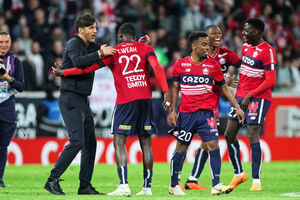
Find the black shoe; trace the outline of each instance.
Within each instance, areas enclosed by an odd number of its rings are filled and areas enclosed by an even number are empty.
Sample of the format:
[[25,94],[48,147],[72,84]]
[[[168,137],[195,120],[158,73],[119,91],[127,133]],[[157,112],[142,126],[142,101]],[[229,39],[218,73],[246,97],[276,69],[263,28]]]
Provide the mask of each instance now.
[[56,179],[49,181],[49,179],[48,179],[44,187],[47,190],[51,193],[57,195],[65,195],[65,194],[62,190],[59,184],[60,181],[64,181],[61,179]]
[[0,188],[5,188],[6,186],[3,181],[4,180],[0,179]]
[[79,188],[78,191],[78,195],[106,195],[103,193],[101,193],[97,191],[96,190],[90,183],[88,186],[89,187],[83,188],[85,189]]

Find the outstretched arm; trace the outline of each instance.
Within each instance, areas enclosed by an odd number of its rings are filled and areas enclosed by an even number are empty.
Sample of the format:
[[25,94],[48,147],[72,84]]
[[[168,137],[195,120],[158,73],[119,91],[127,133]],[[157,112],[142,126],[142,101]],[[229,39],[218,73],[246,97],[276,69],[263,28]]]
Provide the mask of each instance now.
[[96,63],[84,69],[76,68],[76,67],[68,69],[62,70],[60,66],[56,63],[54,63],[54,66],[52,66],[53,71],[56,76],[65,76],[80,75],[93,72],[94,71],[100,68],[100,66]]

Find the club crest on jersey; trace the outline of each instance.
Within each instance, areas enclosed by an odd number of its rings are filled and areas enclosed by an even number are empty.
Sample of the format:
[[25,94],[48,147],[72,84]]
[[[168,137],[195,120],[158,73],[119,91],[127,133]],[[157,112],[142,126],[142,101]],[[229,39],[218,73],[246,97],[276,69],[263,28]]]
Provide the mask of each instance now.
[[258,54],[256,50],[253,54],[253,57],[256,57]]
[[219,60],[219,63],[222,65],[226,63],[226,59],[221,57]]
[[245,51],[248,51],[248,48],[246,48]]
[[208,75],[209,74],[209,70],[206,68],[205,67],[202,71],[204,75]]

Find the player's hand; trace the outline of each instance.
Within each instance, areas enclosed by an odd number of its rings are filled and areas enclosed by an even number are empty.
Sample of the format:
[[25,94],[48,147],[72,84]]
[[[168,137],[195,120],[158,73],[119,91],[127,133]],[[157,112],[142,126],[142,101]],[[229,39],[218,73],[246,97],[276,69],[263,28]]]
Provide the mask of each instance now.
[[149,36],[147,35],[146,35],[142,37],[138,40],[138,42],[143,43],[147,45],[149,45],[151,41]]
[[240,104],[241,108],[245,113],[246,111],[246,110],[249,104],[252,97],[252,96],[250,93],[246,95],[246,98],[245,96]]
[[233,88],[237,88],[239,85],[239,79],[236,78],[234,74],[233,76],[226,77],[225,80],[227,85]]
[[63,76],[63,70],[61,69],[61,65],[60,67],[57,63],[54,63],[54,66],[52,66],[53,71],[55,75],[56,76],[60,77]]
[[238,121],[240,124],[244,124],[245,118],[245,114],[243,110],[239,107],[239,108],[236,109],[236,115],[238,119]]
[[169,114],[168,119],[168,123],[173,126],[176,126],[176,123],[178,115],[177,114],[175,110],[173,112],[172,110]]
[[170,92],[168,91],[169,92],[164,92],[164,100],[162,104],[165,110],[169,110],[171,106],[171,101]]
[[100,49],[102,50],[104,55],[102,56],[109,56],[113,55],[116,51],[116,49],[110,46],[107,46],[107,44],[102,44]]

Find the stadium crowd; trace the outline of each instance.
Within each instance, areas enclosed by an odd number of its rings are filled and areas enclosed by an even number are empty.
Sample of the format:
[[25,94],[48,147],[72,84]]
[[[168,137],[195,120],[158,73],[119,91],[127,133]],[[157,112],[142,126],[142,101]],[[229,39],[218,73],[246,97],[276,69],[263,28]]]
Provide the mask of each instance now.
[[[151,39],[151,45],[155,50],[160,63],[166,72],[167,77],[170,83],[174,62],[190,53],[187,36],[192,30],[202,30],[209,24],[219,25],[223,33],[223,46],[230,48],[240,56],[243,42],[241,31],[246,19],[250,17],[259,17],[265,22],[266,26],[264,37],[267,42],[271,44],[277,53],[278,65],[277,84],[273,91],[282,92],[300,92],[300,3],[296,0],[188,0],[173,0],[169,1],[163,0],[91,0],[87,1],[79,0],[53,0],[49,1],[41,0],[0,0],[0,30],[9,32],[13,38],[12,51],[22,60],[25,76],[25,90],[30,91],[45,90],[45,86],[50,84],[53,90],[58,90],[60,83],[59,79],[54,76],[50,66],[55,62],[61,65],[62,52],[66,41],[75,34],[73,23],[77,15],[84,13],[90,13],[96,17],[98,26],[96,41],[101,44],[106,43],[112,46],[116,44],[116,30],[121,23],[128,22],[133,23],[136,27],[139,37],[147,33]],[[156,90],[156,81],[153,77],[153,89]]]

